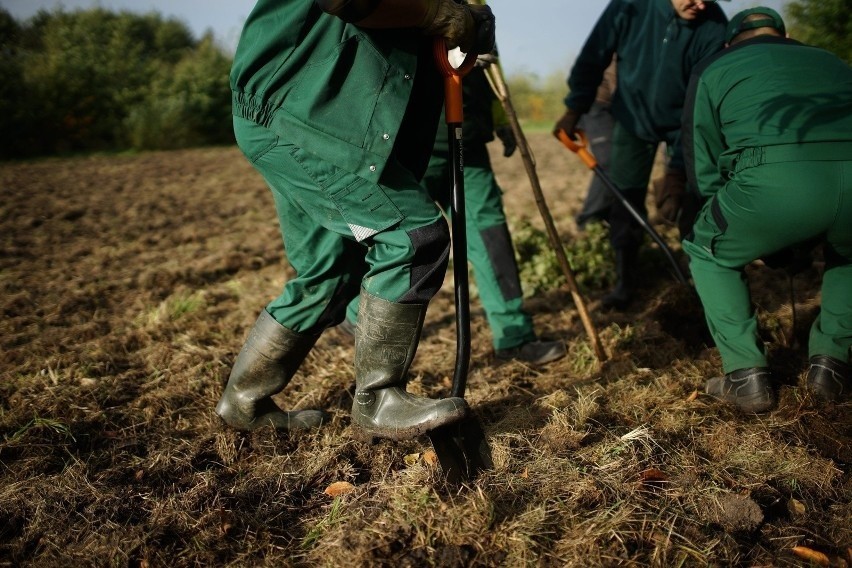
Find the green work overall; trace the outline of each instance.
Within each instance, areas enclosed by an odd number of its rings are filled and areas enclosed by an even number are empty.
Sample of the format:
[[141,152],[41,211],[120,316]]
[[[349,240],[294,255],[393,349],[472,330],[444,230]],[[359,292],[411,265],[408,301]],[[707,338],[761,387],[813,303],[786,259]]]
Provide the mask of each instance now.
[[[531,316],[522,309],[523,297],[514,250],[502,202],[502,191],[497,183],[491,164],[487,143],[494,140],[493,104],[495,99],[482,68],[475,68],[463,81],[464,121],[463,127],[465,204],[468,260],[472,266],[480,300],[492,334],[492,342],[495,350],[511,349],[536,340]],[[442,116],[435,145],[422,183],[431,197],[447,214],[451,214],[452,185],[447,133]],[[347,320],[354,322],[357,316],[357,300],[348,307]]]
[[449,232],[446,221],[419,183],[433,145],[442,99],[442,80],[434,63],[431,40],[416,33],[404,35],[391,31],[361,29],[317,9],[313,2],[285,3],[263,0],[253,11],[237,51],[231,73],[235,134],[241,150],[266,180],[273,193],[288,260],[297,273],[266,309],[281,325],[300,333],[316,334],[343,319],[347,303],[359,294],[359,287],[377,298],[396,303],[426,304],[442,284],[449,253]]
[[707,323],[721,354],[725,373],[743,369],[767,366],[765,350],[758,337],[756,321],[743,269],[750,262],[820,236],[826,241],[821,310],[810,331],[809,356],[823,355],[847,362],[852,341],[852,69],[831,53],[779,37],[762,36],[739,43],[704,63],[691,82],[685,107],[684,146],[688,174],[707,200],[683,246],[690,257],[690,268],[705,310]]

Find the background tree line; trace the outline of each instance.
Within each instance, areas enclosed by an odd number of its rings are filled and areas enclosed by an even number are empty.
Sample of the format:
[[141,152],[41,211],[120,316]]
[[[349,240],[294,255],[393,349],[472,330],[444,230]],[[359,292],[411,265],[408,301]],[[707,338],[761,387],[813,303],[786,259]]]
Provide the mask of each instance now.
[[[75,152],[164,149],[228,143],[232,142],[228,77],[232,57],[208,35],[196,40],[187,26],[178,20],[164,18],[158,14],[117,13],[98,8],[71,12],[43,11],[22,24],[0,7],[0,133],[0,159]],[[793,38],[827,49],[852,63],[852,13],[846,0],[796,0],[786,5],[785,18]],[[529,127],[548,127],[562,112],[566,69],[544,78],[531,74],[517,74],[507,79],[517,113]]]
[[153,14],[116,13],[101,9],[42,12],[21,24],[0,8],[0,130],[4,133],[0,142],[0,157],[16,157],[73,152],[131,149],[167,149],[232,141],[228,76],[231,59],[208,35],[197,41],[183,23]]

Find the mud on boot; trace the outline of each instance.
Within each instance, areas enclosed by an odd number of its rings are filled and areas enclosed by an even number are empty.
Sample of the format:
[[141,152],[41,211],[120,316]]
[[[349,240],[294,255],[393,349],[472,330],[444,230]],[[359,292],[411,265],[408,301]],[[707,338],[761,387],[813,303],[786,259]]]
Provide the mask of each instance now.
[[408,370],[415,355],[426,311],[426,305],[393,303],[371,295],[362,289],[359,306],[355,361],[356,389],[352,407],[352,420],[354,425],[363,430],[362,434],[379,438],[402,439],[413,438],[439,427],[459,421],[467,415],[468,406],[463,398],[430,399],[413,395],[405,390]]
[[216,412],[226,424],[236,429],[248,431],[270,425],[279,430],[295,430],[315,428],[321,425],[326,418],[326,414],[318,410],[283,411],[270,397],[283,390],[297,370],[319,336],[299,334],[281,325],[264,309],[254,325],[234,364],[224,391],[216,407]]

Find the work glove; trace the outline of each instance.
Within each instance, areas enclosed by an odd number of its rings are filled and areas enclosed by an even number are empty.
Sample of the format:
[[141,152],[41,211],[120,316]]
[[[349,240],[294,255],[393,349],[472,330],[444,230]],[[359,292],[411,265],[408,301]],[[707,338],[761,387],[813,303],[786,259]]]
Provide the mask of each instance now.
[[475,66],[479,68],[486,69],[490,66],[497,61],[497,56],[492,53],[478,55],[475,62]]
[[677,224],[678,215],[682,207],[687,182],[686,173],[682,170],[667,170],[664,176],[653,181],[654,201],[661,220],[668,224],[673,226]]
[[495,129],[495,133],[497,137],[503,144],[503,157],[510,157],[515,151],[517,147],[517,142],[513,131],[509,124],[498,126]]
[[449,50],[458,46],[464,53],[489,54],[495,47],[495,19],[490,7],[486,5],[470,5],[452,0],[432,0],[433,4],[423,26],[424,34],[442,36],[447,40]]
[[565,131],[571,138],[574,138],[577,124],[582,114],[568,108],[565,113],[556,123],[553,130],[553,134],[558,137],[559,130]]

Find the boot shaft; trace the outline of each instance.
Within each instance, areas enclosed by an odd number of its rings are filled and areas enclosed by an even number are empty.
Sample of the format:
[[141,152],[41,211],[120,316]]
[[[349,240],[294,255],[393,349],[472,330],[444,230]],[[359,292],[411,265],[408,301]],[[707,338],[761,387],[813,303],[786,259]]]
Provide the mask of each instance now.
[[357,390],[369,390],[391,386],[404,386],[408,370],[415,356],[426,311],[426,305],[416,304],[401,304],[387,301],[372,295],[362,289],[360,298],[356,339],[355,369]]

